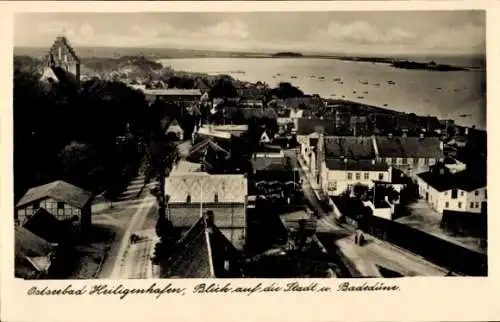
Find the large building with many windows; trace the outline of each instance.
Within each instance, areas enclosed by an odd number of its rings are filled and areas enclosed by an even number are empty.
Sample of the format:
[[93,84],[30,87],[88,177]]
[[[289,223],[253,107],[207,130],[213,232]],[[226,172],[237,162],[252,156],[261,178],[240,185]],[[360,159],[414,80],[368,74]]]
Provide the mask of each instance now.
[[433,209],[441,213],[445,210],[452,211],[476,213],[483,213],[486,211],[487,191],[486,177],[468,170],[452,173],[446,167],[441,164],[437,164],[428,171],[417,175],[417,180],[420,196],[426,200]]

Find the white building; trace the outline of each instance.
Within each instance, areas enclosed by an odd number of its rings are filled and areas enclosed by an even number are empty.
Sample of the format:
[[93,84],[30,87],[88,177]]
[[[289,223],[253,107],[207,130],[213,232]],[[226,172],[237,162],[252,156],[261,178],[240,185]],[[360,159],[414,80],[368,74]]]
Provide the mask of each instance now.
[[433,209],[441,213],[445,210],[476,213],[481,213],[486,205],[487,197],[486,177],[466,170],[454,173],[451,172],[445,167],[439,164],[431,168],[431,170],[417,175],[417,182],[419,186],[419,195],[423,198],[430,204]]
[[332,196],[341,194],[357,184],[362,184],[373,188],[375,181],[391,183],[391,175],[392,171],[390,166],[383,162],[376,160],[375,149],[372,141],[370,137],[324,137],[320,135],[317,145],[317,161],[319,173],[318,178],[318,182],[326,194]]
[[403,136],[399,137],[390,135],[383,137],[381,136],[373,137],[375,147],[378,160],[386,163],[391,166],[402,170],[409,174],[414,174],[426,171],[433,165],[444,159],[443,144],[437,137],[425,137],[421,135],[420,137],[409,137]]

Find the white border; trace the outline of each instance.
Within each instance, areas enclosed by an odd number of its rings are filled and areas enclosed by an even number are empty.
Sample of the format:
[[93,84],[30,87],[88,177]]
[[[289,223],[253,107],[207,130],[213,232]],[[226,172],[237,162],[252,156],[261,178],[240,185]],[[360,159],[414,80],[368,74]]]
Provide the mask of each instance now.
[[[184,320],[188,321],[217,319],[230,321],[239,320],[319,321],[346,320],[381,321],[396,320],[437,321],[494,320],[500,317],[498,262],[500,256],[498,231],[500,224],[496,211],[498,204],[494,196],[500,196],[496,181],[498,169],[494,166],[489,166],[488,172],[489,208],[489,278],[430,278],[418,277],[398,279],[401,291],[392,293],[342,293],[334,292],[323,295],[314,294],[278,293],[263,295],[199,295],[173,296],[165,295],[158,300],[145,296],[130,296],[123,300],[110,296],[102,297],[32,297],[24,296],[27,288],[35,283],[13,279],[13,243],[12,152],[12,46],[13,12],[19,11],[42,12],[100,12],[205,11],[313,11],[336,10],[363,11],[402,10],[487,10],[487,83],[488,103],[487,116],[489,144],[489,165],[498,165],[496,151],[493,145],[498,131],[494,121],[500,104],[498,99],[499,49],[495,26],[499,20],[499,1],[407,1],[283,2],[119,2],[22,2],[1,4],[0,21],[2,46],[0,64],[2,75],[0,98],[2,103],[1,134],[2,163],[0,205],[2,209],[1,232],[1,285],[0,321],[103,321]],[[203,281],[195,280],[174,280],[176,286],[183,285],[189,287]],[[148,286],[153,281],[125,281],[129,287]],[[239,285],[254,285],[256,280],[238,280],[233,282]],[[67,281],[36,282],[45,285],[67,285]],[[96,283],[101,281],[70,281],[73,286]],[[337,287],[339,280],[322,280],[322,284]],[[107,284],[120,284],[119,280]],[[287,281],[277,280],[281,285]],[[170,281],[155,281],[164,284]],[[225,281],[213,280],[219,284]]]

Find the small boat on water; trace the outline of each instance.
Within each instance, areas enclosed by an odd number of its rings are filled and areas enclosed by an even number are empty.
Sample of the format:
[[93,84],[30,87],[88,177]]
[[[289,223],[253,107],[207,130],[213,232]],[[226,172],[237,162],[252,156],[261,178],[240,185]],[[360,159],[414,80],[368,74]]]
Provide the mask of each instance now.
[[364,96],[359,96],[356,98],[360,99],[364,99]]
[[281,76],[281,74],[279,73],[275,74],[278,76]]
[[342,95],[342,98],[345,98],[345,95]]
[[319,79],[324,80],[326,78],[324,76],[320,76]]
[[337,95],[332,93],[331,96],[335,96]]
[[386,82],[389,84],[393,85],[396,83],[394,81],[390,80]]
[[363,94],[368,94],[368,91],[364,91]]
[[367,81],[363,81],[362,83],[361,81],[361,84],[366,85],[369,83]]
[[344,84],[343,80],[341,83],[340,81],[340,84]]
[[356,94],[356,91],[353,91],[353,94]]
[[454,89],[454,92],[459,92],[461,90],[459,89]]
[[311,75],[310,78],[315,78],[316,76],[315,75]]
[[290,77],[293,79],[296,79],[298,77],[294,75]]
[[439,90],[443,89],[440,87],[435,88],[438,90]]
[[341,81],[341,78],[335,78],[332,80],[337,81]]
[[272,78],[276,78],[276,75],[273,75]]
[[380,86],[380,83],[374,83],[374,86]]
[[387,107],[389,105],[387,104],[383,104],[384,107]]

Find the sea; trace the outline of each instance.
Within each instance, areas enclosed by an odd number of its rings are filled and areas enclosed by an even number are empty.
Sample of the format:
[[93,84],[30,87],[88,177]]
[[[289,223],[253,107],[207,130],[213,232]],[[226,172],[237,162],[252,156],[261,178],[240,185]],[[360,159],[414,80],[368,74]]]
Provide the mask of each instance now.
[[281,82],[289,82],[298,87],[307,94],[318,94],[325,98],[344,99],[394,110],[426,116],[435,116],[441,119],[453,119],[457,124],[486,130],[486,69],[483,64],[485,60],[474,57],[430,57],[415,59],[408,57],[409,60],[422,61],[434,61],[441,64],[449,64],[467,67],[473,66],[480,68],[467,71],[451,71],[443,72],[424,70],[410,70],[394,68],[388,64],[330,59],[304,58],[181,58],[159,60],[165,67],[169,66],[178,71],[207,73],[212,75],[225,74],[244,81],[255,82],[259,81],[275,86]]

